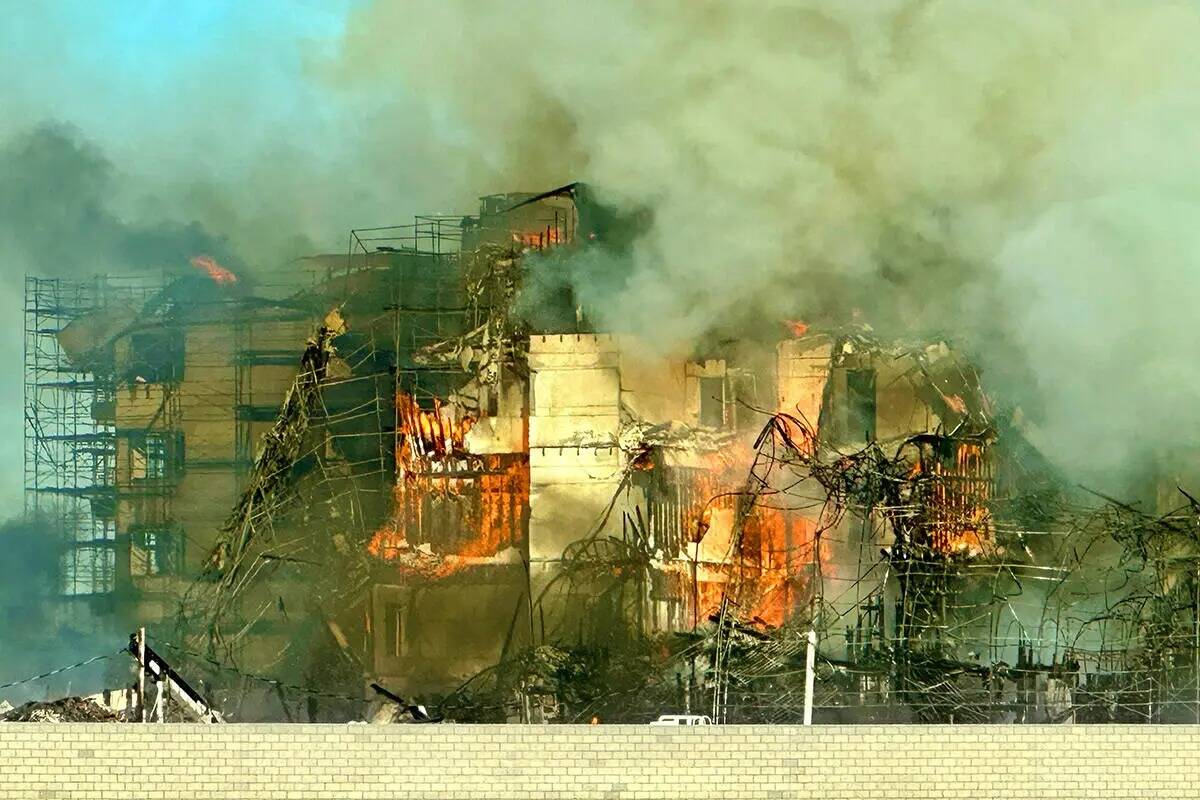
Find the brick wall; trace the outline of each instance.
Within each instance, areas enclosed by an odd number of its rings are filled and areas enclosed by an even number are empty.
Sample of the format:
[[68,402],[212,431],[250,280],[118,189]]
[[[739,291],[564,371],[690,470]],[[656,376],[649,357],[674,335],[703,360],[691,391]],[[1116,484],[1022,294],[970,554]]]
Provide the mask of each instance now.
[[1200,727],[1076,726],[977,726],[943,727],[870,726],[659,728],[632,726],[492,726],[174,725],[0,724],[0,798],[502,798],[872,798],[1056,798],[1200,798]]

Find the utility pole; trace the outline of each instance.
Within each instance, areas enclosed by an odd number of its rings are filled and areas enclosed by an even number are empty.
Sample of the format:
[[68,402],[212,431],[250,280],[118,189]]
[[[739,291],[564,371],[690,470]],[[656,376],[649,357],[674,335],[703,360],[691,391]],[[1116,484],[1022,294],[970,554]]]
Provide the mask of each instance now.
[[169,701],[170,685],[170,678],[165,674],[160,676],[157,684],[158,688],[158,692],[156,696],[156,705],[155,710],[156,722],[161,723],[166,722],[167,705]]
[[726,627],[729,610],[729,600],[727,595],[723,593],[718,620],[713,661],[714,687],[712,710],[712,719],[715,724],[723,724],[724,707],[722,702],[723,696],[727,699],[727,691],[722,695],[725,687],[727,664],[727,649],[729,645],[725,643],[724,639],[730,639],[731,630],[726,634]]
[[806,671],[804,715],[803,725],[812,726],[813,699],[815,684],[815,661],[817,642],[817,635],[815,629],[809,629],[807,636]]
[[138,698],[139,718],[140,722],[145,723],[147,718],[145,687],[146,678],[145,639],[145,627],[139,627],[136,640],[137,648],[138,672],[138,688],[137,692]]
[[[148,722],[151,715],[158,717],[158,721],[164,721],[171,694],[198,721],[205,723],[222,723],[224,718],[147,644],[145,630],[141,628],[136,633],[130,633],[128,651],[139,663],[138,680],[131,689],[137,696],[138,716],[142,722]],[[148,707],[146,693],[147,677],[158,686],[158,697],[153,710]]]

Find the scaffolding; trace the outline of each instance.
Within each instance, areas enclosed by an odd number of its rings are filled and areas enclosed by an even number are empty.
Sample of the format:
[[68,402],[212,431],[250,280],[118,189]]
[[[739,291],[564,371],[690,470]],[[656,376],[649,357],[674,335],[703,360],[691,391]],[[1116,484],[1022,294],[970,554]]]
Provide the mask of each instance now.
[[451,215],[417,215],[412,224],[406,225],[353,229],[350,234],[349,268],[362,268],[370,253],[406,253],[432,256],[455,255],[461,251],[463,224],[467,217]]
[[[525,546],[529,456],[508,438],[509,451],[441,459],[414,478],[442,486],[455,501],[404,504],[397,478],[401,431],[397,400],[407,396],[427,412],[451,405],[463,419],[491,415],[500,401],[498,372],[483,374],[479,347],[451,355],[437,346],[475,336],[494,342],[518,337],[481,336],[480,330],[498,331],[509,306],[496,286],[510,287],[522,253],[563,240],[558,222],[535,245],[501,231],[488,242],[461,217],[418,217],[412,225],[351,231],[349,253],[297,260],[285,275],[256,273],[224,279],[183,274],[129,282],[109,277],[80,281],[28,278],[25,288],[25,464],[29,509],[51,515],[69,543],[71,563],[64,562],[65,593],[87,595],[132,588],[121,600],[142,601],[153,615],[192,573],[179,626],[187,635],[233,631],[217,638],[228,656],[306,669],[307,652],[285,656],[275,641],[295,633],[284,610],[310,602],[329,561],[341,559],[320,596],[324,614],[369,649],[374,575],[394,579],[395,565],[372,562],[364,545],[388,525],[401,526],[429,548],[439,576],[465,565],[512,571],[510,562],[484,563],[495,553]],[[222,596],[213,596],[211,576],[225,570],[223,536],[254,528],[232,517],[223,524],[207,513],[252,492],[257,480],[273,502],[253,505],[271,519],[255,520],[271,548],[249,552],[247,579]],[[281,403],[313,321],[330,345],[327,362],[301,404],[305,425],[295,426],[296,404]],[[258,469],[265,430],[295,434],[282,469]],[[503,363],[507,389],[520,389],[506,371],[522,362],[511,346],[488,364]],[[489,267],[503,273],[504,281],[489,281]],[[260,592],[240,592],[261,577]]]
[[416,357],[421,349],[462,335],[473,322],[463,293],[460,255],[463,245],[464,216],[417,216],[411,225],[351,230],[347,262],[347,296],[351,295],[350,276],[374,270],[383,271],[384,290],[390,299],[384,310],[394,312],[392,338],[396,392],[406,392],[427,405],[435,398],[444,399],[462,380],[463,370],[443,365],[423,363]]
[[60,334],[68,327],[113,306],[140,307],[160,288],[160,282],[145,278],[98,277],[84,281],[29,277],[25,281],[24,326],[24,463],[26,512],[54,526],[62,551],[62,591],[69,595],[107,592],[113,589],[116,559],[115,530],[116,427],[113,415],[115,384],[111,353],[68,354]]

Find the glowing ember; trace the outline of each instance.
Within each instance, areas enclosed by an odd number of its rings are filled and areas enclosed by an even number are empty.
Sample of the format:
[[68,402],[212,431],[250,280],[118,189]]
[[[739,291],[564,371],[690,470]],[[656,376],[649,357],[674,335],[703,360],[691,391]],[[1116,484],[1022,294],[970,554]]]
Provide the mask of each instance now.
[[234,273],[223,267],[210,257],[206,255],[199,255],[192,258],[190,262],[192,266],[207,273],[210,278],[217,284],[229,284],[237,282],[237,277]]
[[946,554],[979,555],[992,539],[992,524],[988,504],[992,498],[992,468],[986,449],[982,443],[971,441],[956,442],[952,460],[933,459],[929,472],[931,479],[927,486],[927,522],[930,533],[930,544],[934,550]]

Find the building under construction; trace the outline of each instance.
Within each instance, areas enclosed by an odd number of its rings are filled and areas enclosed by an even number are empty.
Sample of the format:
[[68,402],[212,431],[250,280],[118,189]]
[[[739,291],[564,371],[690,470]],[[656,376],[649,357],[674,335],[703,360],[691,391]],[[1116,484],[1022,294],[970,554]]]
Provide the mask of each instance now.
[[816,631],[816,721],[1153,721],[1200,718],[1200,585],[1195,501],[1176,491],[1153,511],[1070,489],[1029,442],[1014,414],[995,409],[972,364],[943,341],[883,341],[866,326],[778,320],[770,334],[696,343],[691,352],[667,354],[621,331],[601,330],[566,278],[592,252],[620,259],[646,221],[598,205],[585,185],[483,198],[476,216],[418,218],[409,226],[353,231],[348,254],[307,258],[282,274],[235,274],[203,255],[165,276],[81,281],[26,280],[26,473],[31,507],[57,524],[63,604],[74,613],[121,613],[148,627],[158,650],[187,663],[247,718],[354,719],[375,696],[413,698],[457,720],[638,721],[669,711],[702,713],[727,722],[796,721],[803,710],[808,631]]

